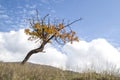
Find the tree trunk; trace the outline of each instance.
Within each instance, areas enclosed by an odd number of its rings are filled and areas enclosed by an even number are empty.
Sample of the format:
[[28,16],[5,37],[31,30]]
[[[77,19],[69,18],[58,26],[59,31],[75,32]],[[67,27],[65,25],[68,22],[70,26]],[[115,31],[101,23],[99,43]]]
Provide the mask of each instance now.
[[25,64],[27,62],[31,55],[35,54],[39,52],[42,52],[44,48],[45,44],[44,43],[40,45],[42,46],[38,47],[40,48],[34,49],[29,52],[28,53],[24,59],[21,63],[21,64]]

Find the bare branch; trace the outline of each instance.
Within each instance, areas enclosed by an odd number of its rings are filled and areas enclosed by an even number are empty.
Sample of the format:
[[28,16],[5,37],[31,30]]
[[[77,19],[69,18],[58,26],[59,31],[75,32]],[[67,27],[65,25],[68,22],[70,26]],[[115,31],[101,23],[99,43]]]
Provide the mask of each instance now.
[[47,16],[48,17],[50,15],[48,14],[45,16],[44,16],[43,20],[45,20]]
[[65,27],[72,25],[72,24],[81,20],[83,19],[81,18],[78,19],[64,26]]

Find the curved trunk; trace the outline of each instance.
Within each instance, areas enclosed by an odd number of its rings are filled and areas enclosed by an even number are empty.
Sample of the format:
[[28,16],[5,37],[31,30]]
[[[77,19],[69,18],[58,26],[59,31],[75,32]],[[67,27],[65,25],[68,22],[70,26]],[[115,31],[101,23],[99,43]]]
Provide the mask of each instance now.
[[31,55],[35,54],[39,52],[43,52],[43,51],[45,44],[44,42],[43,44],[40,45],[42,46],[38,47],[40,48],[34,49],[29,52],[28,53],[24,59],[21,63],[21,64],[25,64],[27,62]]

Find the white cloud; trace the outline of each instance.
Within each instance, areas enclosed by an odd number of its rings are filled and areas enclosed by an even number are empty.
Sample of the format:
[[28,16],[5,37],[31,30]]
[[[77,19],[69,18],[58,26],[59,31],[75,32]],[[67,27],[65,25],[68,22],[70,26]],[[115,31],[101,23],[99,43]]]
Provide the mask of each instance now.
[[8,19],[9,17],[6,13],[6,8],[4,8],[1,4],[0,9],[0,19]]
[[63,49],[64,49],[67,54],[68,61],[67,66],[71,68],[69,69],[75,69],[77,65],[80,69],[82,68],[83,69],[87,67],[89,68],[94,67],[96,70],[96,68],[99,69],[105,69],[110,68],[114,66],[118,67],[119,69],[120,67],[120,57],[119,59],[120,55],[120,52],[114,47],[104,39],[96,39],[94,40],[90,41],[92,42],[81,41],[78,43],[79,42],[75,42],[72,44],[69,43],[65,45]]
[[[95,39],[89,42],[83,41],[78,42],[74,42],[73,44],[68,43],[62,48],[64,52],[64,53],[61,52],[56,49],[51,45],[50,44],[46,45],[45,49],[46,53],[43,53],[32,55],[30,59],[29,60],[30,62],[34,62],[35,63],[49,65],[61,68],[66,69],[77,71],[80,71],[86,69],[84,68],[89,68],[93,67],[96,69],[108,69],[115,65],[119,68],[120,68],[120,53],[118,49],[114,47],[108,42],[104,39]],[[22,61],[25,56],[29,50],[36,48],[39,45],[27,40],[28,36],[25,35],[23,29],[22,29],[18,31],[4,32],[0,32],[0,60],[5,61]]]

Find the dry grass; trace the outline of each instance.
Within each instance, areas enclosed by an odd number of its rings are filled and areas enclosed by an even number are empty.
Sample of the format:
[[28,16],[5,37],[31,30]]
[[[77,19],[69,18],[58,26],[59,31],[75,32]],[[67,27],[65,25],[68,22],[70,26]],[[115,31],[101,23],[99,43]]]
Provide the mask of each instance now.
[[87,71],[83,73],[78,73],[70,71],[64,71],[57,68],[52,67],[48,66],[41,65],[31,64],[28,63],[24,65],[20,65],[19,63],[6,63],[0,62],[0,80],[120,80],[120,79],[119,75],[115,76],[114,74],[103,72],[104,73],[99,73],[99,74],[93,71]]

